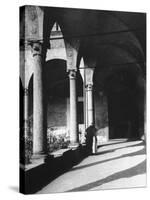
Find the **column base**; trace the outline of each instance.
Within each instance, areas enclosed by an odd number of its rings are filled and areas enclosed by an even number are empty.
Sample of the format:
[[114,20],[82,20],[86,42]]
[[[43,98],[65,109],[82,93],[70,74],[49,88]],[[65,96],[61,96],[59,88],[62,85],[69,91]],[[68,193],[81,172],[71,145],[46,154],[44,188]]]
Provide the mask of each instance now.
[[32,156],[32,160],[44,159],[43,160],[46,158],[47,154],[43,153],[34,153]]
[[76,149],[81,145],[77,142],[71,142],[68,147],[68,148],[72,149]]
[[20,165],[22,169],[26,171],[39,166],[44,164],[45,162],[46,156],[48,155],[44,154],[33,154],[31,158],[30,163],[26,164],[22,164]]

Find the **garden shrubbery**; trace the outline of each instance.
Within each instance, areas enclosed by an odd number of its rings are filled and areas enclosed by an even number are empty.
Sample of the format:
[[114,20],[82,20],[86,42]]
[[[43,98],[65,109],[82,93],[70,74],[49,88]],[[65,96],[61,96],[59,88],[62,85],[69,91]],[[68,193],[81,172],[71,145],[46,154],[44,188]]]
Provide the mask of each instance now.
[[53,128],[49,128],[47,132],[47,147],[48,153],[50,153],[59,149],[63,149],[68,147],[69,143],[69,138],[67,134],[67,133],[58,134],[56,135],[55,133],[55,129]]
[[33,142],[32,138],[28,136],[28,137],[25,138],[21,137],[20,142],[20,162],[23,164],[29,164],[31,162],[31,158],[33,149]]
[[[57,150],[61,149],[68,148],[69,142],[69,137],[67,133],[67,131],[65,131],[65,129],[60,130],[62,132],[60,133],[59,133],[59,129],[52,127],[47,129],[47,153],[49,154]],[[23,135],[22,135],[20,139],[20,162],[23,164],[27,164],[31,163],[31,159],[33,152],[33,133],[31,124],[32,120],[31,118],[29,129],[29,134],[25,139]],[[56,133],[57,131],[57,135]]]

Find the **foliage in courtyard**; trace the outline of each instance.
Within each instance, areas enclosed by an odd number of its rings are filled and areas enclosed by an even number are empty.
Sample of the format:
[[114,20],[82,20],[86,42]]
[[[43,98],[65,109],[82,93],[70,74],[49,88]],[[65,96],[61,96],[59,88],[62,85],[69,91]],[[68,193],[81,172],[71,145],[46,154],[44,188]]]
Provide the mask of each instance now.
[[[62,128],[63,129],[59,129],[56,127],[51,127],[47,129],[47,152],[48,154],[60,149],[68,148],[69,142],[69,134],[66,130]],[[20,140],[20,146],[23,148],[21,149],[20,150],[21,155],[20,158],[22,160],[20,160],[22,164],[27,164],[31,163],[31,159],[33,152],[33,120],[32,115],[29,119],[29,124],[28,129],[29,127],[28,135],[25,139],[23,134],[22,134]],[[25,131],[23,129],[22,133]]]
[[33,144],[32,137],[29,137],[29,136],[25,138],[22,137],[20,141],[20,147],[21,145],[20,154],[21,154],[20,158],[20,162],[23,164],[29,164],[31,161],[32,152],[33,148]]
[[31,160],[32,153],[33,149],[33,142],[31,137],[27,137],[25,140],[25,164],[29,164]]
[[68,147],[69,143],[69,138],[67,133],[57,134],[56,136],[54,128],[49,128],[47,132],[47,147],[48,153],[50,153],[59,149],[63,149]]
[[22,129],[20,131],[20,162],[23,164],[27,164],[31,163],[31,159],[33,151],[33,130],[32,132],[33,128],[32,130],[33,124],[33,117],[31,116],[29,117],[28,126],[28,134],[25,138],[24,134],[24,130],[23,126]]

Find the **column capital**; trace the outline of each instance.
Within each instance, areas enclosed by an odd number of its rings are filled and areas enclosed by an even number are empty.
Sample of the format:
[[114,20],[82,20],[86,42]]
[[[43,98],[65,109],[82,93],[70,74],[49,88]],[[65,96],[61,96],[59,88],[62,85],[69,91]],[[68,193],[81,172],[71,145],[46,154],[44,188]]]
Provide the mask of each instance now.
[[42,51],[43,41],[41,40],[25,40],[21,39],[20,42],[20,48],[24,50],[31,50],[33,57],[37,55],[41,56],[42,55]]
[[32,42],[32,51],[33,57],[36,56],[42,56],[42,46],[43,46],[41,42],[38,41],[34,42],[36,41]]
[[86,90],[93,90],[93,84],[86,84],[85,87]]
[[69,78],[72,79],[76,79],[76,70],[72,69],[70,70],[69,71]]

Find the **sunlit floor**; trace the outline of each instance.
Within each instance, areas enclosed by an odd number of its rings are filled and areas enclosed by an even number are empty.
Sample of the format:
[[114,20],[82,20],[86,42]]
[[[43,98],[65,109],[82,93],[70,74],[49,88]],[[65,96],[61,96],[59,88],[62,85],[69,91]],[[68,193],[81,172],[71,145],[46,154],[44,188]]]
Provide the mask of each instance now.
[[111,140],[106,144],[104,144],[98,148],[98,152],[97,155],[92,155],[86,158],[80,163],[72,168],[71,170],[60,176],[53,181],[37,193],[52,193],[61,192],[78,191],[97,190],[106,189],[121,188],[142,187],[146,187],[146,157],[145,146],[143,141],[127,141],[124,139],[119,139],[117,140]]

